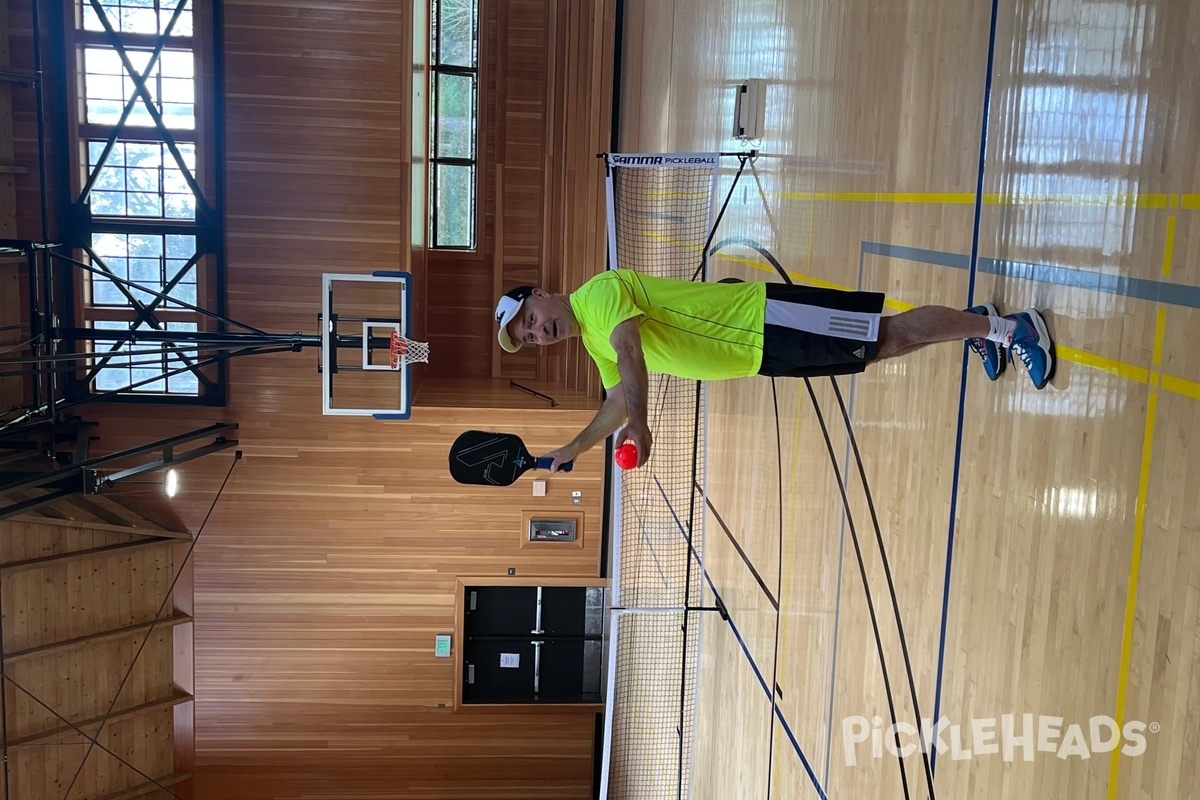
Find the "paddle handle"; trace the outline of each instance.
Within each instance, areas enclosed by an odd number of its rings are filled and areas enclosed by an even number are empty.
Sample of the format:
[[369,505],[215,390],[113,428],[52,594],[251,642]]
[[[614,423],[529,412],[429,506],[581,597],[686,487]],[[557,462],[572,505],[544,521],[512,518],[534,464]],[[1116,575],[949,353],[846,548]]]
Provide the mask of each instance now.
[[[553,464],[553,459],[549,457],[539,457],[536,462],[536,467],[539,469],[549,470]],[[566,462],[560,466],[560,471],[569,472],[573,469],[573,462]]]

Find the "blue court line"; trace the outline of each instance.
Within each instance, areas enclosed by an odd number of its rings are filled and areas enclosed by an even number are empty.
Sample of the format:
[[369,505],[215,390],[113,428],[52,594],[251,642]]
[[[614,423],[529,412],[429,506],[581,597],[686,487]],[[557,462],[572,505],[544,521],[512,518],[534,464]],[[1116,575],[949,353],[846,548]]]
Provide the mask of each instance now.
[[[977,271],[987,274],[1073,288],[1191,308],[1200,308],[1200,287],[1158,280],[1131,277],[1075,268],[984,257],[977,257]],[[878,255],[932,265],[966,270],[970,269],[972,259],[969,255],[905,246],[863,241],[860,254]]]
[[[753,670],[762,688],[772,702],[775,713],[781,724],[821,800],[828,800],[824,789],[815,774],[782,711],[774,701],[774,694],[768,685],[747,646],[729,611],[708,572],[700,561],[702,573],[719,605],[726,610],[726,619]],[[654,476],[654,480],[666,505],[693,557],[697,557],[693,543],[687,541],[686,530],[674,509],[660,481]],[[768,781],[773,780],[773,774],[768,774]]]
[[[951,490],[945,575],[943,587],[943,602],[939,635],[938,662],[933,713],[931,719],[937,721],[940,716],[949,607],[958,497],[961,475],[961,461],[965,418],[969,348],[964,344],[962,350],[960,386],[953,474]],[[979,151],[979,166],[977,179],[967,297],[967,307],[972,306],[979,262],[979,244],[992,90],[999,0],[993,0],[992,4]],[[933,795],[938,747],[931,747],[929,771],[930,779],[929,793]]]

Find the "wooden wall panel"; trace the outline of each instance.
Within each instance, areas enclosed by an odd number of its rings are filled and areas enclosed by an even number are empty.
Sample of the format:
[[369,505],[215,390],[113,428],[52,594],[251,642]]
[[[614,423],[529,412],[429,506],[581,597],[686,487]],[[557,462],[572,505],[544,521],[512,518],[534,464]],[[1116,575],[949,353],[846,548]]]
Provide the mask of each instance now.
[[[132,660],[142,645],[143,634],[129,635],[118,639],[94,641],[34,658],[23,659],[8,666],[8,675],[54,709],[70,707],[73,711],[72,722],[103,717],[131,663],[133,668],[114,708],[115,713],[148,703],[171,698],[174,694],[172,675],[172,628],[155,628],[136,662]],[[29,695],[9,687],[7,704],[10,720],[8,731],[10,740],[27,739],[37,734],[62,728],[65,724],[48,709],[33,700]]]
[[344,800],[348,798],[371,798],[375,800],[400,800],[406,798],[436,798],[440,800],[478,800],[484,798],[507,800],[590,798],[590,739],[551,720],[531,721],[529,725],[512,726],[493,719],[473,737],[481,748],[489,748],[497,741],[519,741],[530,751],[559,753],[553,757],[498,757],[485,750],[479,755],[458,752],[451,756],[434,748],[423,749],[420,758],[384,760],[378,769],[364,769],[360,763],[334,759],[318,765],[308,764],[290,769],[287,773],[274,766],[226,766],[197,769],[197,797],[227,800],[250,800],[301,796],[308,800]]
[[[611,2],[555,4],[557,31],[554,41],[562,43],[551,52],[549,74],[559,76],[553,95],[547,161],[546,259],[556,267],[558,286],[569,292],[606,268],[606,207],[604,198],[603,165],[595,156],[610,149],[612,118],[612,85],[615,53],[616,5]],[[600,396],[599,376],[579,339],[548,351],[544,379],[593,396]]]
[[[2,607],[5,734],[7,738],[6,776],[13,800],[62,796],[71,784],[70,797],[93,800],[136,791],[153,779],[179,788],[183,797],[190,776],[175,764],[173,721],[176,708],[190,706],[191,696],[178,688],[174,679],[176,642],[190,638],[189,618],[172,618],[152,630],[144,624],[154,619],[172,586],[177,542],[28,521],[0,521],[0,569],[3,573]],[[90,748],[84,735],[97,737],[101,746]],[[174,613],[168,600],[164,613]]]
[[[451,258],[434,250],[430,256],[426,289],[430,299],[428,305],[428,335],[431,351],[430,365],[427,370],[430,377],[444,378],[479,379],[490,375],[493,350],[499,347],[495,340],[493,314],[495,302],[491,264],[479,258]],[[430,404],[423,385],[419,402]]]
[[[3,585],[5,614],[4,637],[5,650],[20,650],[84,636],[95,631],[119,628],[153,619],[172,577],[170,550],[162,545],[153,548],[52,560],[6,577]],[[42,586],[57,586],[69,593],[70,606],[78,613],[62,613],[63,598],[56,593],[41,590]],[[93,575],[100,571],[112,572],[112,579],[105,583],[81,580],[81,576]]]
[[[431,352],[447,354],[431,361],[429,375],[444,378],[479,379],[493,377],[496,354],[494,311],[497,292],[524,283],[546,285],[549,267],[542,259],[543,165],[546,141],[546,42],[550,0],[484,0],[482,11],[487,22],[481,44],[481,84],[488,92],[481,97],[483,134],[480,158],[479,212],[484,222],[479,252],[470,254],[431,250],[428,291]],[[536,379],[537,354],[532,351],[504,357],[506,376]]]
[[[0,238],[40,238],[42,229],[36,137],[35,95],[32,87],[25,84],[0,80]],[[34,70],[30,3],[18,0],[0,0],[0,68],[29,73]],[[24,259],[0,258],[0,319],[5,320],[5,327],[28,316],[28,296],[25,291],[26,271]],[[22,378],[15,376],[0,377],[0,412],[22,405],[26,388]],[[28,328],[11,328],[0,332],[0,351],[19,345],[29,339]]]
[[[557,291],[556,266],[547,262],[545,250],[544,209],[546,185],[545,165],[551,97],[546,92],[550,77],[547,55],[552,39],[551,20],[554,3],[549,0],[508,0],[505,4],[504,25],[496,34],[503,44],[498,57],[504,61],[505,82],[501,88],[505,137],[498,144],[498,156],[504,167],[504,180],[500,196],[497,223],[502,229],[503,249],[498,253],[499,285],[503,291],[519,285],[534,285]],[[547,350],[559,349],[565,345],[556,345],[552,348],[524,348],[517,354],[501,353],[499,376],[521,380],[541,380],[545,378],[542,370]]]
[[481,253],[468,255],[433,252],[430,257],[429,312],[431,343],[450,356],[431,365],[430,376],[471,379],[492,376],[544,382],[599,398],[598,376],[578,341],[543,349],[528,348],[517,354],[500,354],[494,340],[493,312],[496,293],[523,284],[539,285],[554,291],[571,291],[605,267],[604,244],[603,170],[595,155],[609,148],[616,0],[574,4],[549,0],[496,0],[484,4],[489,25],[484,45],[484,82],[490,93],[485,102],[484,169],[479,188],[484,221]]
[[[197,783],[197,797],[266,798],[262,786],[308,787],[302,768],[313,760],[315,751],[362,762],[358,785],[391,792],[398,777],[446,797],[520,796],[482,792],[490,777],[515,775],[512,759],[520,756],[549,770],[555,797],[587,797],[590,784],[592,725],[591,715],[501,714],[498,719],[453,711],[453,663],[433,658],[433,636],[453,631],[454,581],[459,576],[546,575],[598,575],[603,465],[600,449],[583,457],[572,475],[550,478],[547,498],[532,498],[528,478],[508,490],[459,486],[449,478],[444,467],[449,444],[466,427],[495,427],[519,431],[536,451],[563,444],[592,415],[589,409],[547,412],[543,406],[520,410],[416,408],[412,420],[394,423],[323,418],[317,410],[315,374],[303,355],[259,361],[256,375],[239,373],[234,403],[224,415],[239,422],[239,447],[244,453],[197,545],[195,584],[196,680],[196,737],[199,772],[212,780]],[[584,491],[585,547],[559,552],[520,547],[522,512],[569,510],[571,490]],[[133,409],[111,408],[98,431],[104,448],[117,448],[202,424],[194,409],[161,410],[150,420]],[[183,465],[183,493],[172,506],[194,531],[198,528],[231,462],[228,453]],[[274,772],[228,771],[229,763],[275,764]],[[531,740],[545,746],[534,759],[525,749]],[[337,782],[318,781],[332,796]],[[493,739],[498,728],[510,732],[507,738]]]
[[[115,720],[106,725],[99,738],[104,747],[136,766],[139,771],[171,787],[192,776],[174,772],[171,756],[171,711],[169,707],[128,719]],[[49,746],[14,747],[10,749],[9,779],[12,800],[25,800],[29,798],[60,798],[79,767],[87,746],[76,733],[74,742],[56,742]],[[139,787],[144,787],[135,797],[153,797],[152,790],[165,797],[143,777],[109,753],[96,746],[88,757],[70,796],[82,800],[102,800]]]
[[[559,385],[536,380],[514,381],[510,378],[448,379],[430,377],[423,383],[421,400],[428,405],[454,406],[467,404],[480,410],[481,417],[488,414],[481,409],[527,409],[559,412],[565,410],[594,410],[597,404],[591,395],[577,390],[566,389]],[[518,386],[540,393],[545,397],[540,397],[521,390]],[[552,406],[546,397],[551,397],[557,405]]]
[[[410,269],[410,136],[412,83],[410,13],[403,4],[382,2],[287,3],[225,2],[227,228],[230,308],[242,320],[270,329],[313,329],[321,272]],[[416,314],[423,314],[423,296],[416,292]]]
[[103,530],[85,529],[69,529],[65,531],[50,523],[33,522],[19,519],[5,522],[5,536],[0,537],[0,564],[45,557],[61,553],[69,553],[139,540],[141,537]]

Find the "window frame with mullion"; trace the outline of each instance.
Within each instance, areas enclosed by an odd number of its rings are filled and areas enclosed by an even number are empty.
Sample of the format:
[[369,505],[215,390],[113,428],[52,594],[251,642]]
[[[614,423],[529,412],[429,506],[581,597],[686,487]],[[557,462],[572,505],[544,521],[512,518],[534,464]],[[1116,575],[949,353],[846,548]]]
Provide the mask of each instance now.
[[[164,169],[168,167],[190,186],[192,218],[168,216],[164,200],[160,216],[113,216],[94,214],[81,193],[91,178],[89,142],[107,142],[117,125],[87,122],[87,89],[83,55],[86,47],[114,48],[108,31],[83,30],[82,8],[89,0],[64,0],[63,34],[67,92],[61,94],[58,105],[67,152],[62,179],[62,241],[71,247],[76,260],[87,261],[94,233],[195,236],[195,262],[190,268],[196,296],[194,304],[225,316],[224,278],[225,242],[221,167],[217,160],[223,147],[218,90],[221,44],[216,18],[220,0],[191,0],[192,36],[167,36],[161,51],[190,51],[192,68],[192,128],[172,126],[162,108],[165,98],[155,89],[164,69],[161,55],[145,86],[155,95],[161,124],[131,125],[127,119],[115,139],[114,148],[127,143],[162,143],[157,193],[164,198]],[[71,396],[105,394],[107,401],[223,406],[227,400],[227,370],[224,360],[196,369],[197,394],[153,394],[134,390],[114,395],[97,389],[95,369],[83,369],[72,377]],[[138,306],[93,305],[90,301],[90,273],[76,269],[70,306],[81,326],[92,327],[98,321],[133,321],[140,313]],[[194,322],[198,331],[225,331],[226,325],[202,314],[162,303],[151,314],[165,329],[168,322]],[[116,32],[127,50],[153,51],[164,36]],[[179,146],[192,146],[190,183],[179,169],[163,128]],[[133,111],[146,108],[139,96]],[[120,76],[122,81],[130,79],[127,71]],[[96,167],[97,174],[111,163]],[[84,347],[99,352],[103,347]],[[170,12],[174,3],[164,2]],[[190,349],[182,343],[181,353]]]
[[[484,0],[474,0],[476,24],[473,29],[473,66],[441,62],[440,6],[435,9],[435,17],[431,22],[431,31],[435,32],[430,44],[430,97],[429,190],[430,226],[429,247],[432,254],[443,253],[456,258],[483,258],[483,225],[485,216],[481,194],[484,185],[483,174],[482,133],[485,129],[486,107],[481,93],[486,80],[484,52],[485,43],[481,28],[482,21],[486,19],[487,8]],[[472,219],[469,226],[471,241],[469,245],[439,245],[438,187],[440,182],[438,168],[442,165],[453,167],[464,167],[472,169],[471,184]],[[474,128],[471,134],[473,157],[441,156],[441,115],[439,111],[442,75],[458,78],[470,78],[473,83],[472,99]]]

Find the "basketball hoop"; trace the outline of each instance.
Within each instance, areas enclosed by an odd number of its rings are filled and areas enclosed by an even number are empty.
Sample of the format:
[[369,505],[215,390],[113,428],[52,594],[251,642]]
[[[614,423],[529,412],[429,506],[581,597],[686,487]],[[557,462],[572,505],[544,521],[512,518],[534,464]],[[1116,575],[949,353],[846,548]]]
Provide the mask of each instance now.
[[415,341],[403,336],[394,330],[391,335],[391,342],[390,349],[391,353],[390,364],[391,369],[396,370],[400,369],[402,365],[407,365],[413,363],[428,363],[429,353],[429,343]]

